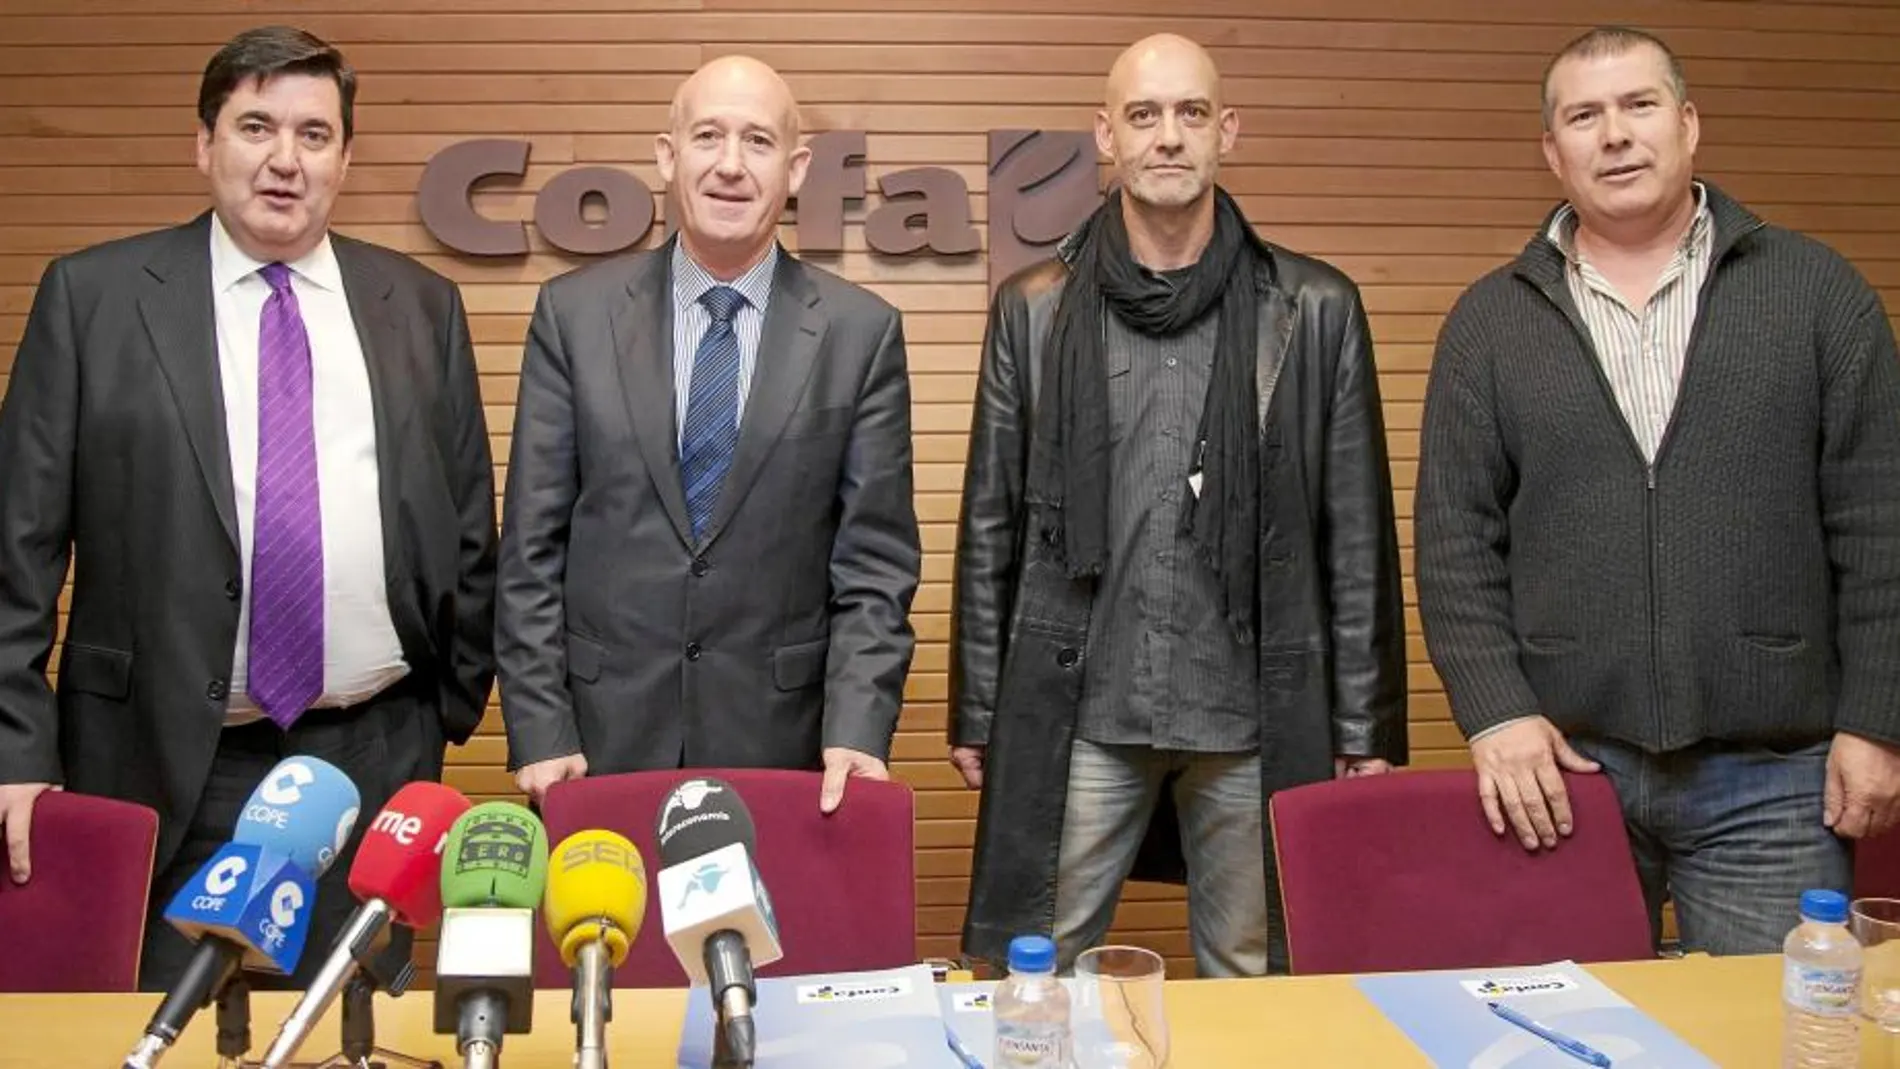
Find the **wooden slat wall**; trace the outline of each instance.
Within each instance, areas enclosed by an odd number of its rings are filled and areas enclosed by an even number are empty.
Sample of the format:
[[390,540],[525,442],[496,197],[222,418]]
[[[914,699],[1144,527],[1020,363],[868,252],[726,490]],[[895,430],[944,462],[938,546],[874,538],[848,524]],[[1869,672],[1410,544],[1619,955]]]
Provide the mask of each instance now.
[[[1772,220],[1813,232],[1853,259],[1900,314],[1900,1],[1890,0],[1617,0],[1498,4],[1475,0],[1179,0],[1162,19],[1134,0],[391,0],[0,0],[0,387],[4,386],[38,274],[50,256],[106,238],[188,219],[205,203],[190,149],[196,81],[205,59],[228,35],[267,18],[295,21],[341,45],[362,73],[355,164],[336,219],[340,230],[414,254],[461,282],[472,317],[496,458],[505,462],[522,340],[537,282],[577,263],[539,240],[527,261],[482,264],[447,253],[420,227],[411,196],[425,159],[443,145],[475,135],[532,139],[533,164],[519,191],[483,192],[478,200],[491,217],[530,218],[532,192],[563,167],[585,163],[625,165],[658,190],[649,152],[674,85],[701,61],[746,50],[780,67],[802,99],[807,129],[866,129],[870,176],[923,163],[954,167],[969,183],[979,229],[984,219],[985,132],[994,126],[1088,129],[1106,68],[1121,47],[1149,31],[1182,31],[1212,46],[1243,120],[1240,147],[1222,178],[1270,238],[1336,262],[1363,286],[1377,342],[1408,572],[1420,402],[1440,317],[1466,283],[1519,250],[1556,194],[1538,153],[1537,81],[1548,53],[1593,21],[1621,21],[1660,31],[1678,47],[1704,118],[1702,170]],[[976,804],[944,760],[947,611],[958,492],[987,285],[981,259],[889,258],[865,252],[858,210],[847,214],[847,253],[822,261],[883,294],[905,310],[914,378],[918,500],[928,557],[915,617],[921,640],[895,751],[896,772],[919,789],[919,925],[926,954],[955,954]],[[1417,766],[1459,765],[1466,759],[1411,615],[1412,738]],[[1158,947],[1181,973],[1191,969],[1181,896],[1173,889],[1132,886],[1117,916],[1114,936]],[[478,798],[512,796],[493,709],[478,738],[453,756],[449,782]]]

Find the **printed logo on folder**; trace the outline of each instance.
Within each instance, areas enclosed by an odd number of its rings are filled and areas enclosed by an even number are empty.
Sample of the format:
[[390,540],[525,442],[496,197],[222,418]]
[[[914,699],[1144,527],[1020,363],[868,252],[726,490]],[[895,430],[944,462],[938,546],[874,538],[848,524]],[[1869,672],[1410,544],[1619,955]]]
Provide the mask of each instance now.
[[907,978],[898,977],[885,981],[870,981],[851,983],[835,982],[831,983],[798,985],[797,1002],[801,1004],[858,1002],[902,997],[911,994],[911,985]]
[[1475,998],[1486,1000],[1563,992],[1577,990],[1579,986],[1575,980],[1561,972],[1524,975],[1461,980],[1461,986]]

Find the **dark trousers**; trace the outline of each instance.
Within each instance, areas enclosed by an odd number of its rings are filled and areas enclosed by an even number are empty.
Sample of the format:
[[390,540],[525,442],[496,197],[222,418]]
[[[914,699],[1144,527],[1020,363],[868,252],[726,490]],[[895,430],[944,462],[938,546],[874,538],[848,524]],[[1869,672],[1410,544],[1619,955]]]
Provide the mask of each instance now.
[[[313,756],[334,765],[355,783],[361,798],[358,820],[347,845],[318,883],[308,937],[295,972],[287,977],[255,972],[246,975],[253,988],[306,988],[329,954],[357,904],[346,882],[364,831],[396,790],[411,780],[440,780],[445,748],[432,694],[412,674],[380,694],[351,708],[310,710],[286,732],[269,720],[224,729],[204,792],[177,855],[155,877],[140,966],[139,986],[144,991],[166,991],[177,981],[197,948],[161,916],[175,894],[232,835],[244,802],[280,759],[295,755]],[[411,932],[392,925],[393,937],[378,963],[389,977],[411,953]]]

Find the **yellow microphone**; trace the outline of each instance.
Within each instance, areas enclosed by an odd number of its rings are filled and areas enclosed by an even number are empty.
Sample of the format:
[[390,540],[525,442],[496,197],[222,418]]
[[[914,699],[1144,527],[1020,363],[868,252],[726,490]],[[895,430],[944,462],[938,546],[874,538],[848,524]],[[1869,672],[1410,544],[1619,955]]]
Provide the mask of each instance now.
[[646,904],[647,882],[642,858],[633,843],[617,833],[598,829],[579,831],[563,839],[551,853],[543,911],[550,936],[559,947],[563,962],[575,971],[572,1017],[577,1029],[576,1069],[606,1069],[605,1026],[611,1015],[610,969],[622,963],[641,925]]

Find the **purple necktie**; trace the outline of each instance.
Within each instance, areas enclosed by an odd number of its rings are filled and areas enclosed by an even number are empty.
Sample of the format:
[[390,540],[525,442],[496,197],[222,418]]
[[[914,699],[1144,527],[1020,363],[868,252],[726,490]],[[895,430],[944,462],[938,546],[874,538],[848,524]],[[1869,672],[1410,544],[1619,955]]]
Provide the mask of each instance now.
[[270,719],[286,730],[321,695],[324,681],[323,546],[313,412],[312,366],[309,340],[286,265],[273,262],[259,272],[271,288],[260,319],[258,379],[258,444],[253,534],[248,673],[248,694]]

